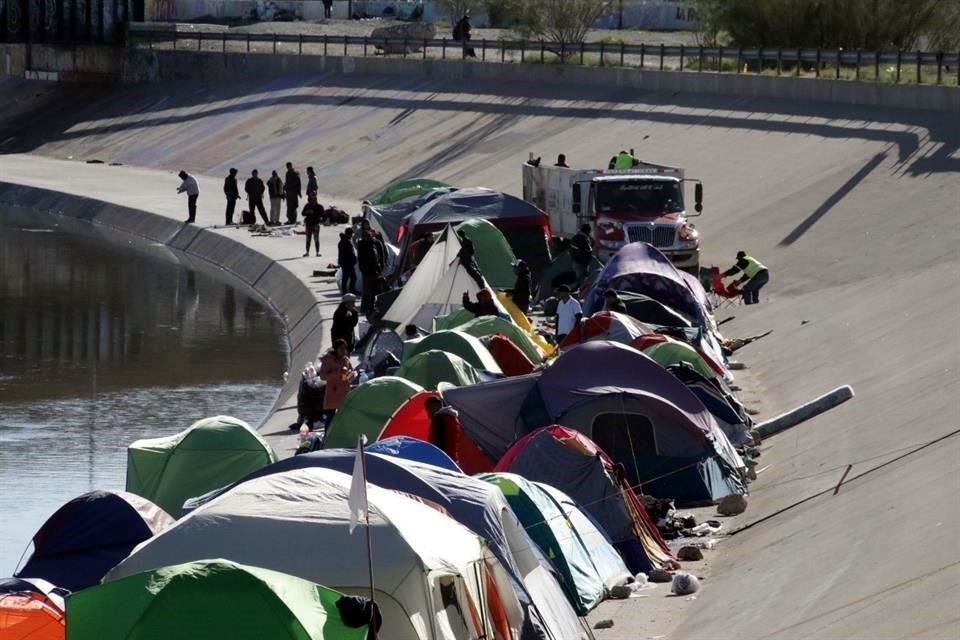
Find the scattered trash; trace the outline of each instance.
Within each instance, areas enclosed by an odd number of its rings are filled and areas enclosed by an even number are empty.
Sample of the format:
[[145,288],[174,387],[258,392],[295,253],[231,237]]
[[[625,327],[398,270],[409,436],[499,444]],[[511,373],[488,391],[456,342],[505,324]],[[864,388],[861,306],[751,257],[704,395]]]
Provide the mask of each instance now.
[[673,578],[671,588],[672,593],[679,595],[689,595],[698,592],[700,588],[700,584],[696,576],[683,572],[679,572]]
[[747,368],[745,364],[741,362],[737,361],[729,361],[727,367],[731,371],[741,370],[745,370]]
[[699,561],[703,559],[703,554],[701,550],[695,546],[687,545],[679,549],[676,555],[677,558],[682,561]]
[[748,503],[746,497],[741,495],[728,495],[721,499],[717,508],[719,514],[726,516],[733,516],[741,514],[746,511]]
[[649,581],[653,583],[667,583],[673,581],[673,576],[670,572],[663,569],[653,569],[648,575]]
[[624,585],[617,585],[611,588],[609,592],[609,597],[613,599],[627,599],[633,594],[633,590],[630,585],[622,584]]
[[614,621],[611,619],[604,619],[599,621],[594,625],[594,629],[608,629],[614,627]]

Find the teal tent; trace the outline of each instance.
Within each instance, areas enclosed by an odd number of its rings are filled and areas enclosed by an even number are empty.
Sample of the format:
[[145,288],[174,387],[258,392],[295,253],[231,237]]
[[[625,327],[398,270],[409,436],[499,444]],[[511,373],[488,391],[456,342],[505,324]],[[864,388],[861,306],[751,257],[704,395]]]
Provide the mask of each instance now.
[[502,373],[499,366],[488,350],[478,338],[463,332],[455,330],[444,330],[419,338],[409,340],[404,343],[403,358],[404,362],[421,353],[431,350],[444,351],[460,357],[476,369],[488,371],[495,374]]
[[516,279],[512,266],[516,258],[512,248],[501,231],[488,220],[477,218],[471,218],[458,225],[455,229],[458,233],[462,233],[473,242],[476,260],[481,272],[492,288],[499,289],[512,289]]
[[420,386],[402,377],[385,376],[370,380],[358,386],[349,392],[334,417],[324,439],[324,448],[351,448],[356,447],[359,435],[364,434],[370,442],[376,441],[394,412],[412,396],[424,389]]
[[437,350],[428,350],[406,359],[402,365],[396,373],[398,377],[404,378],[427,389],[434,390],[443,382],[457,386],[464,386],[476,384],[483,381],[475,369],[465,360],[454,354]]
[[392,183],[382,191],[368,200],[371,205],[383,205],[392,204],[408,198],[416,197],[424,194],[434,189],[448,187],[448,184],[436,180],[425,178],[417,178],[413,179],[402,180]]
[[184,501],[231,483],[277,460],[276,455],[266,441],[245,422],[229,416],[217,416],[198,421],[182,432],[171,436],[137,440],[128,447],[126,490],[148,499],[170,514],[179,514]]

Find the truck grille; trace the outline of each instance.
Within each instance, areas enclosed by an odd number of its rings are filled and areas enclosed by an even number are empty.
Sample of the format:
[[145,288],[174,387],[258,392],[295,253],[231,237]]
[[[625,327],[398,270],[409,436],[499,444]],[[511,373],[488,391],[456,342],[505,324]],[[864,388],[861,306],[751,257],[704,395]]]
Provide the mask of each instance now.
[[634,225],[626,225],[627,237],[630,242],[645,242],[656,247],[669,247],[673,245],[675,241],[675,229],[671,226],[658,226],[654,227]]

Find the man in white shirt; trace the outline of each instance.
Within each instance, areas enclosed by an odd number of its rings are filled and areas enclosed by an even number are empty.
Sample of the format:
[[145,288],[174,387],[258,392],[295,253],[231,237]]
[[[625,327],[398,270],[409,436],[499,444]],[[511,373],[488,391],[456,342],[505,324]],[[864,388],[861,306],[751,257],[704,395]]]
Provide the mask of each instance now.
[[196,207],[199,194],[199,187],[196,179],[185,171],[180,171],[178,174],[182,181],[181,186],[177,189],[177,193],[181,193],[186,192],[188,197],[188,218],[185,222],[188,224],[195,222],[196,214]]
[[557,289],[558,295],[558,301],[556,315],[556,322],[557,332],[556,337],[558,345],[566,336],[577,328],[583,315],[580,303],[570,295],[570,288],[566,285],[562,285]]

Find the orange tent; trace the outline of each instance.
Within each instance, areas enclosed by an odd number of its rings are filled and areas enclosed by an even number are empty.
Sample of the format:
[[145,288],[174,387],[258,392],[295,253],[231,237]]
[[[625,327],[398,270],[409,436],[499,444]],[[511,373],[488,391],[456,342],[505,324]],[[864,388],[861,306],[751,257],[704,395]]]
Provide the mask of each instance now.
[[0,637],[4,640],[64,640],[65,636],[64,612],[46,596],[40,593],[19,592],[0,594]]

